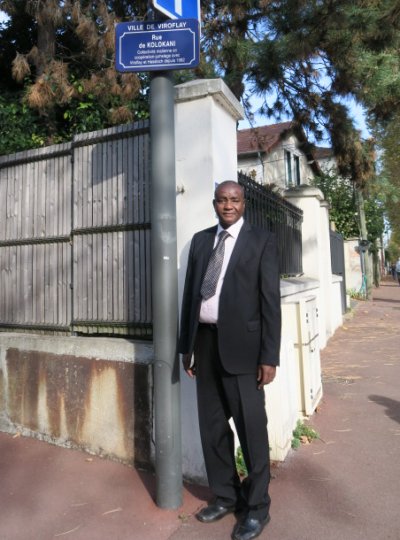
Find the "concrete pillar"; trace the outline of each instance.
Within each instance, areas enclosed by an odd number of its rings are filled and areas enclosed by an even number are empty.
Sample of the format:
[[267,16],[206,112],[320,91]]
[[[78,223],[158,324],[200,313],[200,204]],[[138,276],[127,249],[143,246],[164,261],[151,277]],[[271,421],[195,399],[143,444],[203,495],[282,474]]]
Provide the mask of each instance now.
[[362,273],[360,256],[359,251],[359,238],[348,238],[344,243],[345,265],[346,281],[346,285],[349,290],[353,290],[357,292],[361,289],[362,283]]
[[331,302],[332,275],[331,268],[329,226],[329,215],[328,206],[322,193],[318,188],[306,185],[301,185],[285,191],[285,198],[303,210],[302,240],[303,258],[303,271],[306,276],[316,279],[320,282],[320,289],[317,300],[319,305],[318,314],[319,342],[321,350],[326,344],[327,338],[331,333],[331,325],[329,317]]
[[[177,236],[179,305],[182,297],[188,252],[191,239],[194,233],[217,222],[212,202],[215,185],[225,180],[237,180],[237,157],[236,124],[243,116],[242,107],[230,90],[221,79],[209,79],[189,82],[175,87],[175,134],[177,201]],[[206,478],[198,428],[196,390],[195,383],[183,373],[181,386],[182,390],[182,446],[183,474],[195,481],[205,483]]]

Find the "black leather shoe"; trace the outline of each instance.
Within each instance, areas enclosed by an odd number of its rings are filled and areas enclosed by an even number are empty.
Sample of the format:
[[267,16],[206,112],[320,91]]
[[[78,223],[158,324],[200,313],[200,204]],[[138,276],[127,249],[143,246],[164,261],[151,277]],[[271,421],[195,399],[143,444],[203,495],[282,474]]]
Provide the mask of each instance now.
[[235,511],[235,506],[230,507],[226,507],[216,504],[211,504],[201,510],[196,514],[196,518],[200,521],[204,523],[210,523],[214,522]]
[[268,514],[266,518],[262,520],[246,517],[242,522],[237,524],[234,529],[232,535],[232,540],[251,540],[259,536],[263,530],[270,520],[270,515]]

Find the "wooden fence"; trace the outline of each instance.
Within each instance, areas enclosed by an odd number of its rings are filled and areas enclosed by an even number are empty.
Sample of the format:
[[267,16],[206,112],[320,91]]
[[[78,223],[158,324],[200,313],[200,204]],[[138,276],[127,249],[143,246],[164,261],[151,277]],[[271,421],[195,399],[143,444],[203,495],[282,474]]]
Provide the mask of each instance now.
[[149,128],[148,122],[139,122],[134,124],[77,136],[71,143],[0,157],[0,329],[113,334],[127,334],[139,337],[151,337],[150,241]]

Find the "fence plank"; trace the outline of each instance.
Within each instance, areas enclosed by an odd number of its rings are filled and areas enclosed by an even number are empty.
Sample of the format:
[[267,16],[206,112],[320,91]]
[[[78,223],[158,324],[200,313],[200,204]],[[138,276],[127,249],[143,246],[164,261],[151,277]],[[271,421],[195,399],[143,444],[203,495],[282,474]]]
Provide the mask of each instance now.
[[5,240],[7,237],[7,230],[8,208],[8,200],[7,189],[8,185],[7,176],[7,169],[3,168],[0,171],[0,201],[2,206],[2,210],[0,213],[0,240]]

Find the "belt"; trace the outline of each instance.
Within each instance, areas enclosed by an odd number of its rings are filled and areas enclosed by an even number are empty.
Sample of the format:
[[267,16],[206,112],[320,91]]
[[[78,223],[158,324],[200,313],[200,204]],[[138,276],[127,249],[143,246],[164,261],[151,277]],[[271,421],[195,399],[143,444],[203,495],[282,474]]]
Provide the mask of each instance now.
[[202,328],[210,330],[215,332],[216,330],[217,332],[218,328],[217,324],[209,323],[204,323],[200,322],[199,324],[199,328]]

